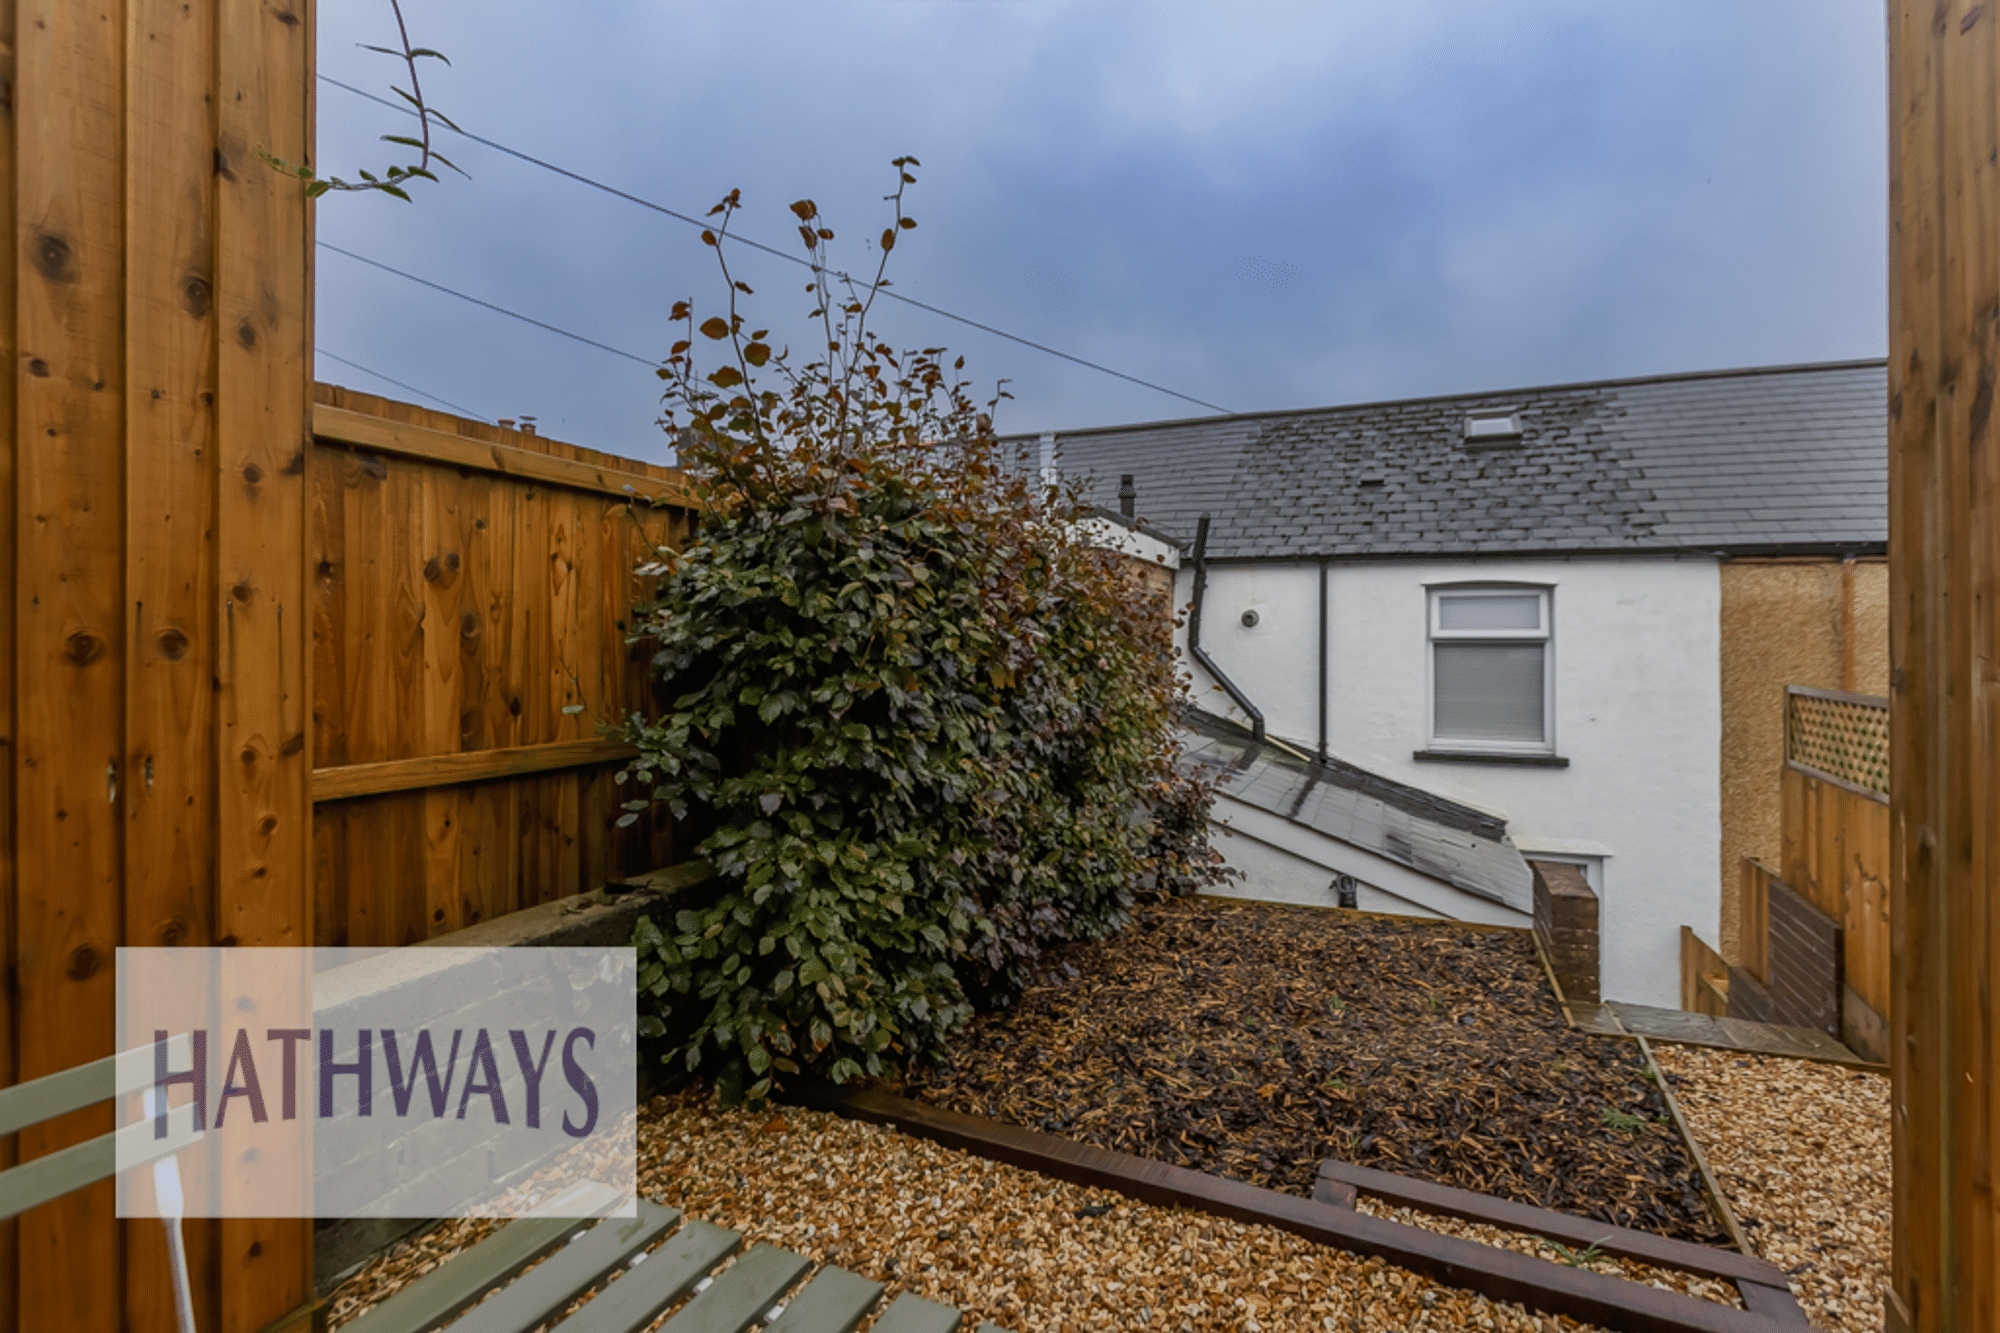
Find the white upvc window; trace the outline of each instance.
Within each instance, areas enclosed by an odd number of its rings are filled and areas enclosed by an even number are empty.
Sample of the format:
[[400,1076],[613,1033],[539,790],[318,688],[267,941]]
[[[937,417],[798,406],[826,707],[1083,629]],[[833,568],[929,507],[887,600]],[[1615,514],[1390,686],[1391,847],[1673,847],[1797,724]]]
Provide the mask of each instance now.
[[1548,587],[1486,585],[1432,587],[1429,592],[1429,744],[1431,749],[1506,754],[1552,754],[1554,749],[1551,596]]

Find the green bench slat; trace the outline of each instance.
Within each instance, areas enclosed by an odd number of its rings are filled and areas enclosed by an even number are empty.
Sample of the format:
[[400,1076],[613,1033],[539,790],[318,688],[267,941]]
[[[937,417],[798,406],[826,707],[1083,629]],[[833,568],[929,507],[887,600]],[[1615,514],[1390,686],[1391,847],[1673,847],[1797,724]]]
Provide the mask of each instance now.
[[820,1270],[765,1333],[850,1333],[881,1296],[883,1285],[842,1268],[828,1267]]
[[45,1155],[0,1173],[0,1218],[11,1217],[115,1174],[115,1135],[107,1134]]
[[589,1225],[588,1219],[554,1218],[524,1218],[509,1223],[473,1247],[439,1263],[438,1267],[363,1315],[354,1326],[366,1333],[424,1333],[467,1308],[504,1282],[521,1268],[548,1253],[574,1233]]
[[812,1267],[811,1261],[779,1247],[761,1243],[738,1260],[707,1289],[698,1294],[664,1326],[662,1333],[745,1333],[777,1303],[782,1294]]
[[152,1121],[142,1121],[0,1171],[0,1219],[10,1217],[116,1174],[121,1140],[128,1167],[139,1167],[180,1151],[200,1141],[203,1134],[193,1128],[193,1107],[179,1107],[170,1112],[170,1132],[166,1138],[154,1139]]
[[[123,1094],[152,1086],[153,1073],[153,1048],[149,1045],[0,1089],[0,1137]],[[168,1039],[169,1069],[185,1070],[191,1067],[191,1042],[186,1032]]]
[[564,1333],[638,1333],[738,1248],[742,1238],[736,1233],[699,1221],[686,1224],[638,1266],[610,1283],[575,1314],[557,1326]]
[[955,1333],[963,1318],[961,1311],[906,1293],[897,1298],[871,1327],[871,1333]]
[[109,1099],[116,1093],[116,1057],[112,1056],[0,1090],[0,1137]]
[[679,1219],[679,1213],[640,1199],[635,1219],[603,1219],[580,1239],[572,1241],[451,1326],[451,1333],[526,1333],[562,1309],[655,1240]]

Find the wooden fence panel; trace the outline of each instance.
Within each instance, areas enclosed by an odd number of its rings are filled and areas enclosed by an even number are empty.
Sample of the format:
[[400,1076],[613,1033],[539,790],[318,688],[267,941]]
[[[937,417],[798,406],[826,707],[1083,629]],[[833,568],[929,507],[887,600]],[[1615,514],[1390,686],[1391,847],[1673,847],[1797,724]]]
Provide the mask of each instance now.
[[[0,932],[14,984],[0,1003],[0,1075],[10,1082],[74,1066],[111,1050],[114,948],[123,945],[307,942],[306,604],[301,587],[310,328],[309,215],[301,188],[258,162],[253,147],[304,158],[311,144],[311,9],[226,0],[188,5],[139,0],[99,7],[30,0],[0,6],[6,98],[0,98],[0,201],[17,248],[0,275],[0,331],[10,355],[0,381],[0,557],[8,599],[0,614],[0,714],[6,728],[0,792],[6,877],[0,887]],[[0,1329],[172,1327],[170,1291],[158,1224],[116,1222],[108,1182],[0,1227]],[[309,1223],[292,1221],[186,1227],[201,1327],[258,1329],[302,1306],[309,1292]],[[0,1156],[35,1156],[110,1124],[102,1106],[0,1144]]]
[[1843,926],[1847,987],[1883,1021],[1891,1011],[1891,927],[1888,896],[1890,853],[1890,809],[1881,797],[1814,776],[1788,763],[1781,777],[1785,815],[1783,881]]
[[1697,936],[1691,927],[1683,925],[1681,929],[1681,1007],[1688,1011],[1726,1018],[1728,1011],[1728,966],[1720,954]]
[[2000,769],[1990,665],[2000,654],[2000,467],[1991,412],[2000,345],[2000,131],[1993,114],[2000,92],[2000,15],[1975,0],[1895,0],[1889,7],[1890,197],[1890,480],[1894,997],[1890,1012],[1895,1104],[1892,1275],[1884,1319],[1889,1329],[1985,1329],[2000,1326],[2000,1203],[1991,1186],[2000,1150],[2000,1068],[1992,978],[1999,952]]
[[[8,433],[0,461],[0,776],[0,1083],[65,1069],[110,1051],[117,946],[410,941],[657,864],[673,838],[664,822],[612,835],[618,749],[595,742],[595,725],[647,699],[643,668],[622,642],[644,551],[685,537],[687,514],[628,502],[686,495],[674,471],[333,389],[316,410],[310,378],[312,220],[302,187],[259,159],[311,157],[313,7],[246,0],[126,0],[106,7],[23,0],[0,4],[0,202],[16,252],[0,273],[0,417]],[[107,1183],[0,1225],[0,1330],[170,1328],[172,1310],[158,1225],[115,1221]],[[248,1332],[300,1314],[310,1295],[310,1223],[253,1219],[187,1226],[199,1326]],[[0,1163],[43,1154],[110,1125],[105,1106],[0,1141]],[[315,811],[315,772],[333,775]]]
[[1890,894],[1890,812],[1885,805],[1844,791],[1838,795],[1844,807],[1840,817],[1844,832],[1841,888],[1847,986],[1885,1020],[1892,1002]]
[[1738,901],[1739,918],[1737,936],[1742,967],[1761,984],[1769,985],[1769,889],[1771,881],[1779,877],[1771,869],[1753,858],[1745,857],[1741,865],[1742,883]]
[[643,661],[625,643],[632,609],[649,591],[635,569],[649,551],[684,539],[686,513],[634,503],[625,488],[679,494],[677,472],[322,385],[321,437],[314,448],[315,699],[318,915],[328,943],[406,944],[526,906],[596,887],[609,875],[652,868],[654,827],[617,834],[614,774],[630,752],[599,739],[599,723],[613,723],[648,697]]

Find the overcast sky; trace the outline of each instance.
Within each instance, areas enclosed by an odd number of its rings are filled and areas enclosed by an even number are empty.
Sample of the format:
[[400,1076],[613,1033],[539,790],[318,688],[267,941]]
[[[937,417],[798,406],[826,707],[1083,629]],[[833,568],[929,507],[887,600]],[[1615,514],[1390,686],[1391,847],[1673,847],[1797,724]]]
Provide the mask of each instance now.
[[[809,0],[595,0],[569,7],[504,0],[403,0],[413,40],[451,58],[422,64],[426,95],[467,131],[697,217],[734,186],[747,204],[735,230],[797,254],[789,201],[813,197],[836,230],[836,262],[871,271],[897,154],[922,160],[907,206],[920,223],[891,257],[896,292],[1234,412],[1255,411],[1683,371],[1880,356],[1886,351],[1885,27],[1880,0],[1299,0]],[[329,195],[317,207],[320,240],[655,362],[676,335],[666,316],[677,298],[718,308],[723,286],[695,228],[445,133],[438,143],[472,177],[420,188],[413,206],[375,195]],[[426,400],[331,358],[345,358],[487,419],[536,414],[545,433],[638,457],[664,459],[658,381],[646,365],[562,339],[322,249],[318,259],[319,378],[414,401]],[[1000,429],[1034,431],[1203,415],[1203,407],[934,315],[888,306],[881,326],[899,345],[948,345],[982,388],[1010,379]],[[352,0],[318,9],[320,73],[384,96],[403,70],[357,44],[396,44],[388,0]],[[408,119],[321,81],[318,167],[338,176],[404,159],[375,135],[410,132]],[[737,256],[757,323],[805,345],[805,271],[747,250]]]

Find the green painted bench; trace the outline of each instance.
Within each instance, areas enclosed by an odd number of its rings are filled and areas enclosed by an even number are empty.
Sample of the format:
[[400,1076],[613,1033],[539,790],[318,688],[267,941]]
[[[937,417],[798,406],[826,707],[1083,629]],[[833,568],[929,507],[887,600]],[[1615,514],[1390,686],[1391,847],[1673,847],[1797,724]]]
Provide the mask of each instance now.
[[[511,1222],[356,1319],[357,1333],[428,1333],[449,1323],[452,1333],[527,1333],[587,1295],[591,1298],[558,1326],[565,1333],[636,1333],[685,1299],[662,1333],[746,1333],[762,1324],[766,1333],[851,1333],[882,1303],[883,1285],[838,1267],[815,1268],[811,1261],[774,1246],[757,1244],[743,1254],[740,1235],[641,1200],[636,1218],[591,1220],[531,1214]],[[148,1120],[0,1171],[0,1221],[117,1174],[121,1135],[128,1165],[151,1166],[166,1218],[181,1329],[195,1333],[179,1229],[179,1178],[173,1155],[200,1141],[189,1106],[170,1113],[168,1138],[155,1140]],[[94,1105],[150,1089],[154,1075],[151,1050],[139,1050],[0,1089],[0,1137]],[[962,1312],[904,1293],[877,1312],[869,1333],[954,1333],[964,1325]],[[607,1210],[614,1196],[603,1186],[582,1185],[549,1201],[539,1212]],[[168,1044],[173,1068],[187,1067],[192,1059],[184,1034]],[[988,1322],[975,1333],[1005,1333]]]
[[[117,1174],[121,1150],[128,1167],[150,1166],[168,1237],[178,1322],[184,1333],[194,1333],[192,1305],[180,1226],[181,1182],[174,1155],[200,1141],[203,1132],[194,1126],[192,1106],[169,1111],[169,1135],[156,1139],[148,1120],[40,1156],[0,1172],[0,1220],[5,1220]],[[0,1138],[106,1101],[150,1091],[154,1080],[153,1051],[141,1048],[0,1089]],[[190,1041],[184,1033],[167,1042],[171,1066],[182,1069],[191,1063]]]
[[[743,1253],[740,1235],[642,1200],[633,1219],[588,1220],[530,1215],[509,1223],[352,1321],[353,1333],[427,1333],[448,1324],[452,1333],[528,1333],[594,1290],[595,1294],[556,1326],[563,1333],[639,1333],[677,1303],[686,1302],[661,1329],[667,1333],[850,1333],[880,1304],[884,1285],[835,1266],[814,1269],[812,1261],[773,1245],[757,1244]],[[954,1309],[904,1293],[877,1313],[869,1333],[956,1333],[965,1317]],[[544,1206],[571,1208],[582,1185]],[[986,1322],[975,1333],[1004,1333]]]

